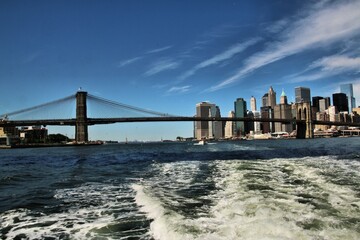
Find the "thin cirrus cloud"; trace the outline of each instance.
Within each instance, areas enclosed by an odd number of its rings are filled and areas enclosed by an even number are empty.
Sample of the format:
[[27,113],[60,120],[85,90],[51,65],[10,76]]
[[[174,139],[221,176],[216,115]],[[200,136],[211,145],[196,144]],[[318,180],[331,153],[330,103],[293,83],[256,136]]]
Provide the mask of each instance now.
[[187,85],[185,86],[180,86],[172,87],[166,92],[169,93],[184,93],[189,91],[191,86]]
[[[139,57],[135,57],[125,60],[121,61],[118,65],[119,68],[124,67],[128,65],[132,64],[139,61],[140,60],[144,59],[145,56],[137,56]],[[162,52],[169,49],[173,47],[172,45],[171,45],[147,51],[144,55],[151,54],[153,54],[157,53]]]
[[135,58],[128,59],[121,62],[120,63],[118,66],[120,69],[120,67],[124,67],[125,66],[136,62],[144,58],[142,57],[133,57]]
[[198,64],[191,69],[187,71],[182,75],[180,77],[181,81],[193,75],[199,70],[203,68],[209,67],[209,66],[217,64],[227,60],[231,58],[237,54],[244,51],[245,50],[249,47],[257,43],[262,39],[260,38],[254,38],[245,42],[236,44],[232,46],[225,51],[217,55]]
[[219,90],[233,84],[259,68],[300,52],[311,49],[317,46],[323,46],[331,44],[359,34],[360,26],[360,1],[345,1],[338,3],[332,4],[325,6],[321,9],[313,9],[307,16],[303,16],[292,23],[289,23],[288,27],[281,33],[278,41],[270,42],[264,50],[258,52],[251,56],[244,62],[244,66],[236,73],[232,76],[206,90],[211,92]]
[[150,68],[143,74],[148,77],[159,73],[164,71],[171,70],[178,68],[181,64],[180,62],[177,62],[171,59],[161,59],[150,66]]
[[[295,74],[291,77],[287,77],[288,81],[292,83],[309,81],[313,81],[336,75],[342,73],[346,72],[350,72],[359,73],[360,71],[360,57],[349,57],[345,55],[331,55],[333,56],[324,57],[314,62],[304,71],[299,74]],[[315,73],[307,74],[303,74],[304,72],[313,71],[317,71]]]
[[168,46],[167,46],[160,48],[155,49],[147,51],[146,54],[150,54],[162,52],[169,49],[173,47],[174,46],[170,45]]

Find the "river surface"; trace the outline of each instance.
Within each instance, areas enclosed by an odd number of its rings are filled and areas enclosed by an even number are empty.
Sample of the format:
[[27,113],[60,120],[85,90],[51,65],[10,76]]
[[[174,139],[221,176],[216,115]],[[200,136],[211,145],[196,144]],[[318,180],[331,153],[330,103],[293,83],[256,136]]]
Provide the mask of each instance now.
[[202,146],[191,143],[116,144],[99,146],[0,150],[0,239],[182,239],[235,239],[292,239],[335,240],[360,239],[360,137],[301,140],[278,140],[217,142]]

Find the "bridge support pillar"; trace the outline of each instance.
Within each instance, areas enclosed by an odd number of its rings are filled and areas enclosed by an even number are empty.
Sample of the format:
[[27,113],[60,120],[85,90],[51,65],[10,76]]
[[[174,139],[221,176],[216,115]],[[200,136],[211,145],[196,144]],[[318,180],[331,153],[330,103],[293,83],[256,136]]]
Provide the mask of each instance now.
[[88,135],[87,114],[87,101],[86,103],[87,96],[87,92],[82,91],[78,91],[76,95],[76,117],[75,138],[76,142],[80,143],[83,142],[88,142]]
[[296,119],[301,120],[305,120],[305,122],[299,123],[297,123],[297,138],[301,139],[310,138],[314,138],[314,128],[312,119],[311,106],[310,102],[305,102],[301,103],[297,103],[296,106],[297,114]]

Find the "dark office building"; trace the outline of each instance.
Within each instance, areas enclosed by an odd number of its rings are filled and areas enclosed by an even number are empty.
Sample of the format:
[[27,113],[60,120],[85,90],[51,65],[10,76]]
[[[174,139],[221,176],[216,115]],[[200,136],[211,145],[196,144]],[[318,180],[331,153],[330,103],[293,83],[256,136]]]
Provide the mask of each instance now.
[[332,95],[333,99],[333,105],[336,107],[337,111],[342,112],[346,111],[348,112],[349,110],[348,105],[348,101],[347,97],[345,93],[336,93]]
[[295,102],[298,103],[306,102],[310,102],[311,100],[310,88],[304,87],[296,87],[295,90]]
[[317,113],[318,112],[320,108],[319,107],[319,101],[324,98],[320,96],[314,96],[316,97],[312,97],[312,105],[315,109]]
[[[234,103],[234,107],[235,117],[246,117],[247,115],[247,108],[246,101],[242,98],[237,98],[235,102]],[[235,122],[235,124],[236,132],[237,136],[244,136],[246,132],[245,122]]]

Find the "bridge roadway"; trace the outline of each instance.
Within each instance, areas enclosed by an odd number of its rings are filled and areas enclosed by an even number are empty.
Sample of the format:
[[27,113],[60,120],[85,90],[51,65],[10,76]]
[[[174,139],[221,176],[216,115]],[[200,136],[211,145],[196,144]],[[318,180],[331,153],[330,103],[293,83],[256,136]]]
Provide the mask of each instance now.
[[[280,119],[250,118],[240,118],[218,117],[190,117],[165,116],[161,117],[138,117],[116,118],[87,118],[85,125],[109,124],[127,122],[168,122],[205,121],[223,121],[246,122],[275,122],[287,124],[304,124],[307,122],[304,120],[288,119]],[[53,125],[62,126],[60,125],[69,126],[74,126],[79,122],[74,118],[72,119],[64,119],[42,120],[0,120],[0,127],[17,126],[28,126],[43,125],[41,126]],[[360,127],[360,123],[351,123],[337,122],[323,121],[313,120],[312,123],[317,125],[352,126]]]

